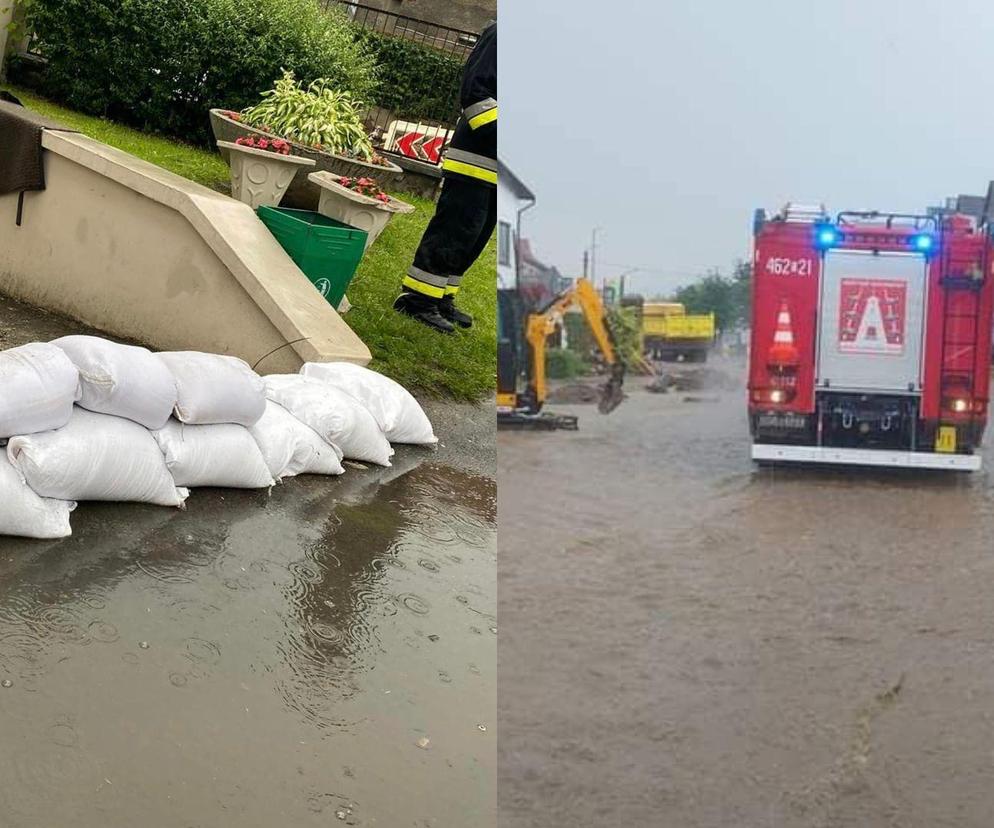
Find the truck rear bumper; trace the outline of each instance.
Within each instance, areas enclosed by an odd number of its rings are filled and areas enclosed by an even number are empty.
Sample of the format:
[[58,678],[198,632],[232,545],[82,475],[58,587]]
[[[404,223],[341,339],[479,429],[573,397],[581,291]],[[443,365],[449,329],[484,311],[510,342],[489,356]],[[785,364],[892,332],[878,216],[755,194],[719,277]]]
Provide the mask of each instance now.
[[839,448],[790,445],[754,444],[752,448],[752,459],[756,461],[792,463],[847,465],[947,470],[954,471],[978,471],[981,467],[981,457],[977,455],[967,455],[870,449]]

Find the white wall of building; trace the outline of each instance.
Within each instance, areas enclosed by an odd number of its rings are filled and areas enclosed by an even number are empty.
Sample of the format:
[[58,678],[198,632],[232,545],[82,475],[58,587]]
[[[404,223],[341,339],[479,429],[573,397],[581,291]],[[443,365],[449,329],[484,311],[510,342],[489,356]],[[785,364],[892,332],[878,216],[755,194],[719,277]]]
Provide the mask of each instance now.
[[516,236],[519,210],[526,204],[503,175],[498,182],[498,265],[498,287],[510,288],[514,286],[516,281],[515,266],[515,253],[517,242]]

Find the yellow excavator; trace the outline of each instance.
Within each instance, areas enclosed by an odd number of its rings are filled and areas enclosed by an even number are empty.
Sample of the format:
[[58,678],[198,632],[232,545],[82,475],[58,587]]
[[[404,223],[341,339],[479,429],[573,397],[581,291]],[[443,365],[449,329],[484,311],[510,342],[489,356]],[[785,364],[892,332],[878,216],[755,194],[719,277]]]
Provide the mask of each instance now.
[[599,295],[589,280],[581,278],[538,311],[526,312],[516,289],[498,290],[498,366],[497,425],[504,428],[576,429],[578,425],[576,416],[553,414],[543,411],[548,392],[546,372],[546,351],[548,339],[562,325],[564,313],[575,305],[581,309],[608,370],[608,379],[601,389],[598,409],[603,415],[612,412],[625,399],[622,389],[625,373],[625,366],[606,320],[604,307]]

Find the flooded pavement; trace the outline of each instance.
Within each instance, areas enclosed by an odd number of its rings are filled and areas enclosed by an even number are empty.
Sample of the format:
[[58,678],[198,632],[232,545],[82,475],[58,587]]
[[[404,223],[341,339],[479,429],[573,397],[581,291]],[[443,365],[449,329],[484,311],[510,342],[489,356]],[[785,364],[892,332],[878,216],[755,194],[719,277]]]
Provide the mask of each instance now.
[[[443,444],[439,452],[399,447],[392,469],[349,469],[341,478],[299,477],[267,491],[195,490],[185,511],[131,504],[81,504],[72,517],[74,537],[57,542],[0,538],[0,706],[3,740],[0,761],[0,825],[11,828],[144,825],[219,828],[234,826],[492,826],[496,824],[496,506],[492,407],[427,405]],[[70,322],[45,315],[26,323],[23,305],[0,302],[24,323],[7,327],[8,345],[70,333]]]
[[[649,394],[632,382],[628,401],[606,418],[588,406],[555,406],[555,411],[580,415],[579,433],[499,434],[500,588],[500,825],[506,828],[621,825],[816,828],[832,826],[989,826],[994,808],[994,479],[994,449],[985,451],[986,471],[967,477],[818,470],[757,470],[749,461],[743,392],[709,388],[692,403],[684,393]],[[745,365],[724,364],[724,371],[741,378]]]

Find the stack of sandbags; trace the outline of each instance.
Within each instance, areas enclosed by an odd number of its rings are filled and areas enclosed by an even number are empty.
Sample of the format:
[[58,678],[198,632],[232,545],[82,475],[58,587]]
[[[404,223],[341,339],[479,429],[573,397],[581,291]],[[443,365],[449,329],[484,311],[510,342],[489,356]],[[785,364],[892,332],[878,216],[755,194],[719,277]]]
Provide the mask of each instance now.
[[421,407],[405,389],[377,373],[347,363],[307,364],[300,375],[258,376],[242,359],[196,352],[158,353],[89,336],[72,336],[0,352],[0,446],[6,443],[6,453],[0,453],[0,534],[56,539],[70,534],[69,515],[79,500],[129,501],[179,507],[188,499],[188,487],[268,488],[279,480],[301,474],[337,475],[344,473],[343,457],[389,467],[393,442],[433,445],[438,442]]

